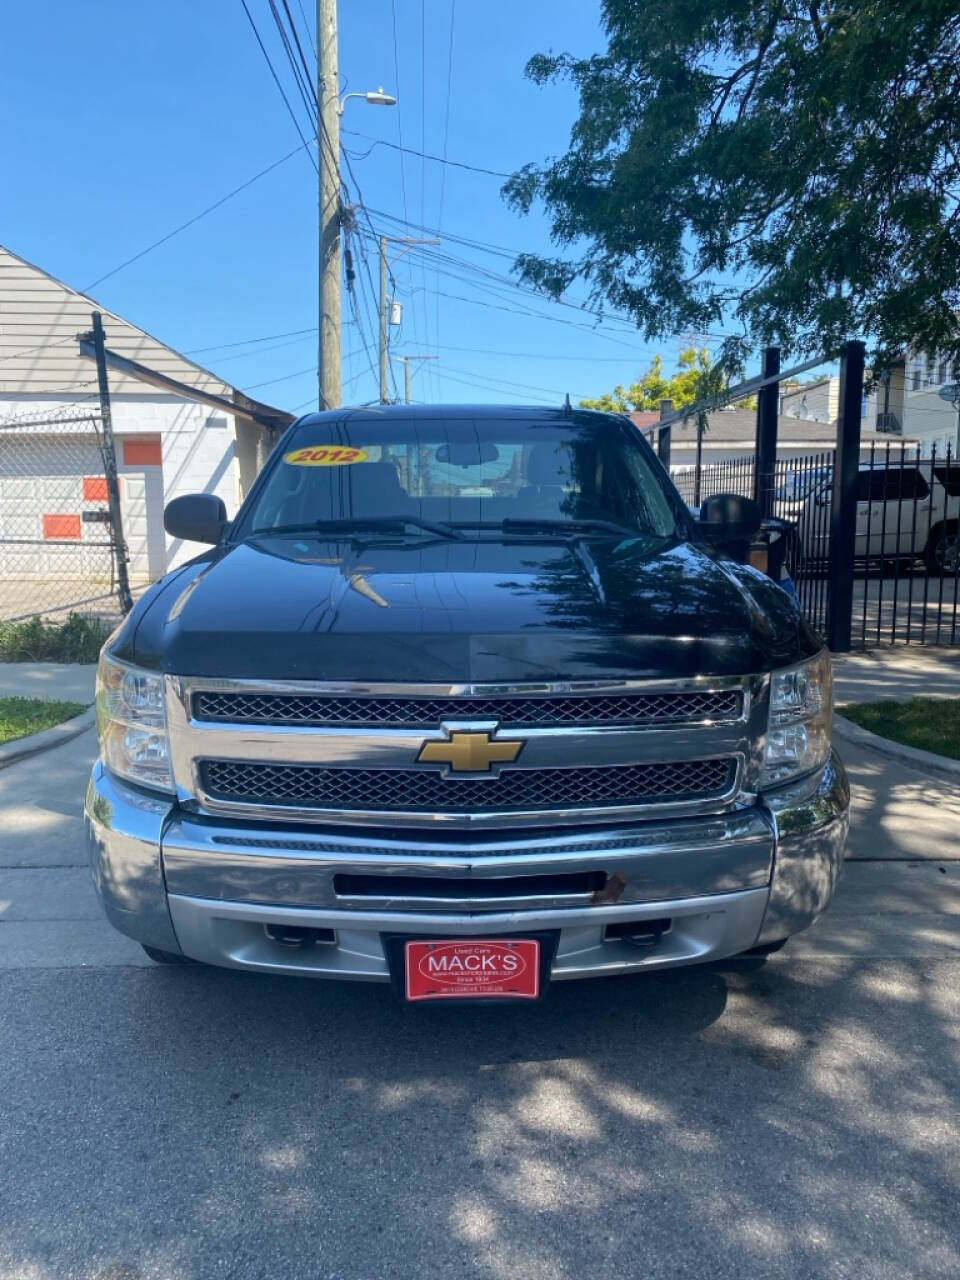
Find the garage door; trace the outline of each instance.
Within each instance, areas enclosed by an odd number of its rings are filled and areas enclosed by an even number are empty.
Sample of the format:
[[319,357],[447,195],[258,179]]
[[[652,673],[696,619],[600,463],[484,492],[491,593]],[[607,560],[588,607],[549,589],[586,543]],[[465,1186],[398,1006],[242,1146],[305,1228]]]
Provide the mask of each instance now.
[[0,442],[0,571],[4,576],[45,577],[78,573],[83,577],[110,575],[109,529],[108,525],[83,520],[83,514],[101,504],[84,496],[91,491],[89,482],[103,478],[103,464],[96,438],[61,437],[54,439],[5,434]]

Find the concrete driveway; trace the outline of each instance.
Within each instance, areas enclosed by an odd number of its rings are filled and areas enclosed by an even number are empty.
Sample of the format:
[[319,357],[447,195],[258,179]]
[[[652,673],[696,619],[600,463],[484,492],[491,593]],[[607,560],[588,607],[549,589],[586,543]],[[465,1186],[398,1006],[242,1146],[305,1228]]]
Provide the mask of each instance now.
[[574,1280],[589,1276],[904,1279],[960,1276],[958,1201],[960,997],[960,803],[954,790],[861,751],[851,761],[857,808],[849,867],[835,906],[821,924],[766,963],[749,960],[638,978],[556,985],[537,1008],[403,1010],[382,987],[300,982],[194,968],[158,969],[101,920],[83,863],[78,809],[94,746],[92,734],[0,773],[0,1280],[207,1280],[211,1278]]

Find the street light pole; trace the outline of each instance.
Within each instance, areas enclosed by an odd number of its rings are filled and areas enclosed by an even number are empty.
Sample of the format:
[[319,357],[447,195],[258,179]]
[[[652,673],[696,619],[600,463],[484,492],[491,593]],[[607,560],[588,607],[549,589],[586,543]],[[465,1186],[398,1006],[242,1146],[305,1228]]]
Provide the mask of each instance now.
[[379,301],[379,367],[380,401],[383,405],[389,402],[388,372],[388,338],[389,334],[388,297],[388,238],[382,234],[379,239],[380,294]]
[[317,0],[318,85],[317,92],[320,129],[318,141],[319,176],[319,309],[318,394],[320,410],[340,407],[342,394],[341,377],[341,225],[339,160],[340,112],[338,69],[338,0]]

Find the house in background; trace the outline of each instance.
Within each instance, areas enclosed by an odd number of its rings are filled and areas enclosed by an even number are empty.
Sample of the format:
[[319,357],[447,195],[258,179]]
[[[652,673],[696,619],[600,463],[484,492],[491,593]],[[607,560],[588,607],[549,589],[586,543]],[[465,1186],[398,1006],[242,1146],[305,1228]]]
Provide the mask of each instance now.
[[[251,409],[283,426],[290,416],[253,401],[222,379],[7,249],[0,247],[0,577],[30,579],[63,572],[62,565],[82,563],[74,556],[66,557],[71,542],[103,543],[104,526],[90,516],[106,507],[106,484],[95,422],[67,422],[98,411],[96,366],[80,355],[77,334],[90,331],[92,310],[101,310],[107,348],[172,380],[174,389],[164,389],[114,370],[109,377],[124,530],[133,582],[149,582],[200,549],[171,539],[163,530],[163,507],[173,496],[200,491],[219,494],[231,516],[270,448],[272,432],[242,414]],[[202,403],[201,395],[217,396],[237,406],[237,411]]]
[[[863,397],[863,427],[891,437],[896,441],[919,443],[923,456],[929,456],[934,449],[940,457],[950,448],[954,456],[960,448],[960,414],[952,399],[941,394],[941,390],[950,390],[960,382],[960,373],[946,357],[910,354],[902,360]],[[839,411],[839,377],[834,375],[806,383],[785,383],[781,385],[780,412],[782,417],[836,424]]]
[[[755,456],[757,410],[729,408],[711,412],[702,447],[703,465]],[[778,422],[777,456],[781,458],[804,457],[833,450],[836,442],[836,423],[781,415]],[[670,469],[672,474],[695,466],[697,446],[696,418],[692,417],[684,421],[674,422],[671,429]],[[916,445],[916,441],[901,437],[893,440],[890,435],[870,428],[864,421],[861,433],[861,455],[867,458],[872,447],[878,453],[890,445],[899,450],[901,444]],[[655,439],[659,415],[655,412],[640,411],[630,415],[634,423],[649,436],[652,430]]]

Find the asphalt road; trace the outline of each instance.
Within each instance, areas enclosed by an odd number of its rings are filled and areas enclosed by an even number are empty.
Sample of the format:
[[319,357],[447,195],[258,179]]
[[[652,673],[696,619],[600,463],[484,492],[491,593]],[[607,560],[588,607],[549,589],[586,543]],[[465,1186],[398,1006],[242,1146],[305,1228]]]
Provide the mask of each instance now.
[[642,977],[555,985],[538,1007],[403,1009],[383,987],[304,982],[202,969],[155,968],[100,919],[83,863],[77,812],[92,734],[0,774],[0,1279],[37,1280],[379,1279],[576,1280],[586,1276],[913,1280],[960,1275],[958,1204],[960,985],[960,801],[953,790],[864,755],[852,761],[858,808],[851,862],[834,908],[823,923],[768,962],[744,961]]

